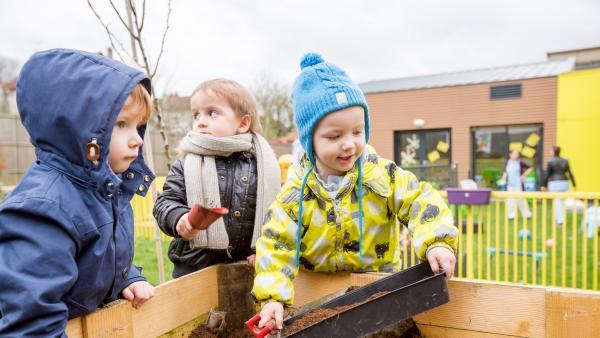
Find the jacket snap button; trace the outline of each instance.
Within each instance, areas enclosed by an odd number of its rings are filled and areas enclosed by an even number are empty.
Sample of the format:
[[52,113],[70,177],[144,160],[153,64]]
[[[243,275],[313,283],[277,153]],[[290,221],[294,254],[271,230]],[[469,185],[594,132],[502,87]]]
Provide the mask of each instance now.
[[243,176],[242,179],[243,182],[247,182],[248,181],[248,177],[247,176]]
[[241,213],[239,211],[235,211],[234,214],[235,217],[240,217]]
[[135,176],[136,175],[132,172],[128,172],[126,175],[126,178],[129,180],[133,180]]
[[144,181],[146,182],[150,182],[150,176],[146,175],[144,177]]
[[113,193],[109,193],[105,196],[107,196],[107,198],[112,199],[114,197]]
[[106,184],[106,186],[108,189],[112,189],[114,187],[114,183],[110,181]]
[[145,191],[146,187],[144,185],[140,185],[138,189],[140,192],[141,192]]
[[222,175],[220,176],[219,177],[220,180],[225,180],[225,176]]
[[126,279],[128,277],[128,273],[129,271],[127,267],[126,266],[123,270],[122,274],[124,279]]

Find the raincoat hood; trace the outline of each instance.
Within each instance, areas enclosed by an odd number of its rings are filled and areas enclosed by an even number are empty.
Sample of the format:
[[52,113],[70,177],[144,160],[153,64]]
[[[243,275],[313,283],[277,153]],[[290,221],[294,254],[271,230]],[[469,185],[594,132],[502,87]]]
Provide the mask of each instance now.
[[[37,160],[63,173],[77,184],[101,188],[121,186],[121,177],[113,172],[108,163],[109,147],[113,126],[124,103],[135,85],[141,82],[150,93],[150,81],[142,72],[114,60],[95,54],[81,51],[64,49],[54,49],[37,53],[31,57],[23,67],[17,83],[17,104],[21,119],[30,136],[31,143],[35,146]],[[143,148],[140,146],[138,156],[130,166],[128,174],[136,179],[130,179],[120,188],[131,193],[145,194],[154,176],[143,160]],[[86,145],[91,142],[99,146],[99,160],[92,162],[86,158]],[[143,139],[146,125],[138,127],[139,134]]]

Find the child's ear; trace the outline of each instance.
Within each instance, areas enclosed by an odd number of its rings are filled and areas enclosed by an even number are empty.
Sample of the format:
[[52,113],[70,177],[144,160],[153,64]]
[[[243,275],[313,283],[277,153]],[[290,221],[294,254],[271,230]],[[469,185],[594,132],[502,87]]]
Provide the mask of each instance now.
[[250,116],[249,115],[245,115],[241,118],[240,123],[240,125],[237,130],[237,133],[240,134],[246,133],[249,131],[252,120]]

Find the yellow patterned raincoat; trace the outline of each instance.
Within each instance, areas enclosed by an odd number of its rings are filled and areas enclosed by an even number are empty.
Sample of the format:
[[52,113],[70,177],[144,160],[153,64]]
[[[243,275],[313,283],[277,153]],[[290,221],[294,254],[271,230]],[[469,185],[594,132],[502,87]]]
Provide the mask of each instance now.
[[[359,255],[359,221],[356,184],[358,175],[357,165],[345,175],[337,191],[327,191],[314,171],[309,175],[304,193],[300,253],[300,263],[306,270],[331,272],[340,271],[366,272],[371,271],[394,272],[401,270],[400,230],[397,220],[408,227],[413,239],[412,243],[419,259],[424,260],[428,249],[438,246],[444,246],[456,252],[458,233],[450,211],[437,191],[427,183],[419,183],[413,174],[396,166],[394,162],[379,157],[371,146],[367,146],[364,152],[363,171],[363,223],[362,260]],[[292,304],[294,296],[292,280],[299,273],[296,264],[298,209],[302,181],[311,164],[304,155],[303,160],[289,168],[287,181],[270,208],[256,246],[256,276],[252,292],[254,298],[261,304],[270,301],[278,301],[287,306]]]

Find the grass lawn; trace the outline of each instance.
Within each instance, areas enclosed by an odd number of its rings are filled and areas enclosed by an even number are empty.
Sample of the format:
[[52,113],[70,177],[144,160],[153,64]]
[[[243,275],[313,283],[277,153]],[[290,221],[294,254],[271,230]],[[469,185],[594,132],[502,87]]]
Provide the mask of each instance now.
[[[549,285],[590,289],[599,289],[600,263],[598,259],[598,238],[589,239],[580,232],[582,213],[575,215],[571,212],[567,214],[566,224],[561,227],[553,226],[552,209],[552,201],[546,201],[545,218],[541,200],[533,205],[530,201],[530,208],[533,215],[529,220],[520,216],[514,220],[507,220],[505,216],[505,203],[492,202],[489,206],[473,206],[474,223],[483,230],[473,234],[473,270],[475,278],[540,285]],[[460,239],[460,250],[464,260],[467,254],[467,234],[463,232]],[[489,248],[502,249],[503,253],[488,254]],[[526,229],[531,237],[523,236],[519,238],[520,229]],[[466,265],[459,266],[460,274],[464,276],[466,272]],[[546,246],[548,238],[553,240],[554,246]],[[511,250],[518,253],[505,254]],[[536,263],[535,257],[536,253],[539,259]]]
[[[599,239],[587,239],[579,230],[582,218],[582,213],[577,214],[575,221],[573,212],[567,214],[566,224],[559,228],[552,226],[552,201],[546,201],[545,218],[542,208],[542,201],[529,206],[534,214],[531,219],[524,219],[520,216],[515,220],[506,220],[505,215],[505,202],[493,202],[488,206],[473,206],[474,220],[479,230],[473,235],[473,272],[475,278],[528,284],[561,286],[600,290],[600,263],[598,259]],[[158,285],[159,281],[154,240],[136,239],[134,264],[143,267],[143,273],[153,285]],[[467,235],[463,233],[460,239],[460,250],[464,260],[460,260],[455,276],[466,276]],[[166,281],[171,279],[172,265],[167,256],[168,241],[162,240]],[[531,239],[519,239],[519,230],[524,228],[531,233]],[[525,253],[521,254],[501,253],[489,254],[489,248]],[[553,239],[554,243],[553,247],[546,247],[547,239]],[[538,254],[539,259],[536,263],[535,257],[527,254]],[[457,216],[455,224],[460,224]]]
[[[143,268],[142,274],[146,277],[151,284],[155,286],[159,284],[158,262],[156,256],[156,242],[153,240],[135,238],[135,247],[134,264]],[[163,257],[165,272],[165,281],[172,279],[171,274],[173,267],[173,265],[168,258],[167,253],[169,242],[169,240],[162,240]]]

